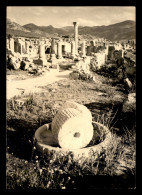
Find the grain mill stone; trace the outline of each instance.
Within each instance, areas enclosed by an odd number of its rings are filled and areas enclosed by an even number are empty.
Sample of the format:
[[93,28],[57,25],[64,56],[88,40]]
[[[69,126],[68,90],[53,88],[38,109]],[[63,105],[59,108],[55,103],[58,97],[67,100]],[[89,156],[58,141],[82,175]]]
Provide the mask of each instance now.
[[53,120],[52,123],[51,127],[53,135],[56,140],[61,148],[72,149],[77,149],[82,148],[87,146],[91,140],[93,136],[93,126],[91,122],[92,121],[92,117],[89,110],[82,105],[72,102],[66,102],[58,111]]
[[[92,120],[92,116],[88,113],[91,112],[84,106],[75,102],[71,101],[66,101],[59,109],[57,113],[54,117],[52,122],[47,124],[43,125],[37,129],[34,136],[35,140],[35,145],[38,151],[42,154],[46,156],[52,160],[54,155],[60,157],[69,155],[71,153],[74,161],[78,161],[79,159],[83,157],[82,162],[84,162],[88,159],[92,159],[92,151],[95,155],[97,159],[99,155],[103,149],[108,147],[111,139],[111,133],[107,127],[102,124],[96,122]],[[102,132],[104,135],[104,140],[96,144],[92,145],[91,141],[97,138],[98,140],[98,136],[102,136]]]

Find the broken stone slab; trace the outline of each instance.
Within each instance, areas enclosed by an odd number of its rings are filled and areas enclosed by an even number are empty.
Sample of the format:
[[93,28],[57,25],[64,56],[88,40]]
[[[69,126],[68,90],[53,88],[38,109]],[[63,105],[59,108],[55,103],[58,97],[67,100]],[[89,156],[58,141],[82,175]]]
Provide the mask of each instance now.
[[29,71],[28,72],[28,73],[33,74],[37,74],[38,72],[38,70],[37,69],[33,69]]
[[15,71],[16,70],[20,69],[20,65],[21,67],[20,63],[15,63],[17,62],[13,63],[13,67]]
[[124,102],[122,110],[124,112],[132,112],[136,110],[136,93],[131,93],[129,94],[128,95],[128,99]]
[[132,93],[128,94],[128,102],[131,103],[136,103],[136,93]]
[[132,86],[132,84],[130,80],[128,79],[130,78],[126,78],[125,81],[129,88],[133,87]]
[[78,79],[79,79],[79,73],[75,72],[73,72],[69,74],[70,78],[75,80]]
[[17,57],[13,56],[9,55],[11,56],[9,56],[10,60],[11,63],[15,63],[17,61]]
[[20,69],[23,70],[28,70],[29,66],[31,63],[27,61],[23,61],[25,60],[21,61],[21,64]]
[[28,57],[22,57],[23,61],[32,62],[33,62],[33,59],[32,59]]

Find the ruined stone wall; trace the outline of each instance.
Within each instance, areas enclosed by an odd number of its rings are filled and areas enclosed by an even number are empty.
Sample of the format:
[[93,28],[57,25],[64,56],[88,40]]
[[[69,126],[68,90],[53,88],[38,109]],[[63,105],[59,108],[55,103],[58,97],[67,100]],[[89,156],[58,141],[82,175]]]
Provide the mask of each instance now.
[[106,57],[105,51],[100,51],[102,52],[95,53],[96,60],[96,64],[99,69],[102,65],[106,64],[105,63]]

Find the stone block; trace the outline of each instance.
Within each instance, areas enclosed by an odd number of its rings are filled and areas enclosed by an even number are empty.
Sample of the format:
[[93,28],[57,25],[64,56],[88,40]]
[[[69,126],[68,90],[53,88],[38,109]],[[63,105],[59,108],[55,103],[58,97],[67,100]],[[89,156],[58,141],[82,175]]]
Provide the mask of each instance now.
[[79,79],[79,73],[75,72],[71,72],[73,73],[70,73],[70,78],[75,79],[73,80]]
[[34,63],[38,65],[46,65],[47,64],[47,60],[45,59],[36,59],[38,60],[33,60],[33,64]]

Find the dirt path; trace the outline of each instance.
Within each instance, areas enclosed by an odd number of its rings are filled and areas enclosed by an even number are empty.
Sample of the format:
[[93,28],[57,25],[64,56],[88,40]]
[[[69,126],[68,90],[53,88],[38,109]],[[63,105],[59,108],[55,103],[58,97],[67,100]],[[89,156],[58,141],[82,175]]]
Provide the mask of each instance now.
[[59,72],[55,69],[51,69],[50,72],[45,73],[43,76],[35,77],[37,78],[32,78],[24,80],[17,80],[17,81],[10,79],[10,78],[9,74],[7,77],[6,90],[6,98],[9,99],[15,96],[16,95],[21,95],[22,93],[26,94],[26,93],[42,91],[41,86],[47,86],[45,85],[50,84],[63,79],[68,79],[69,77],[69,73],[72,72],[68,70],[60,72]]

